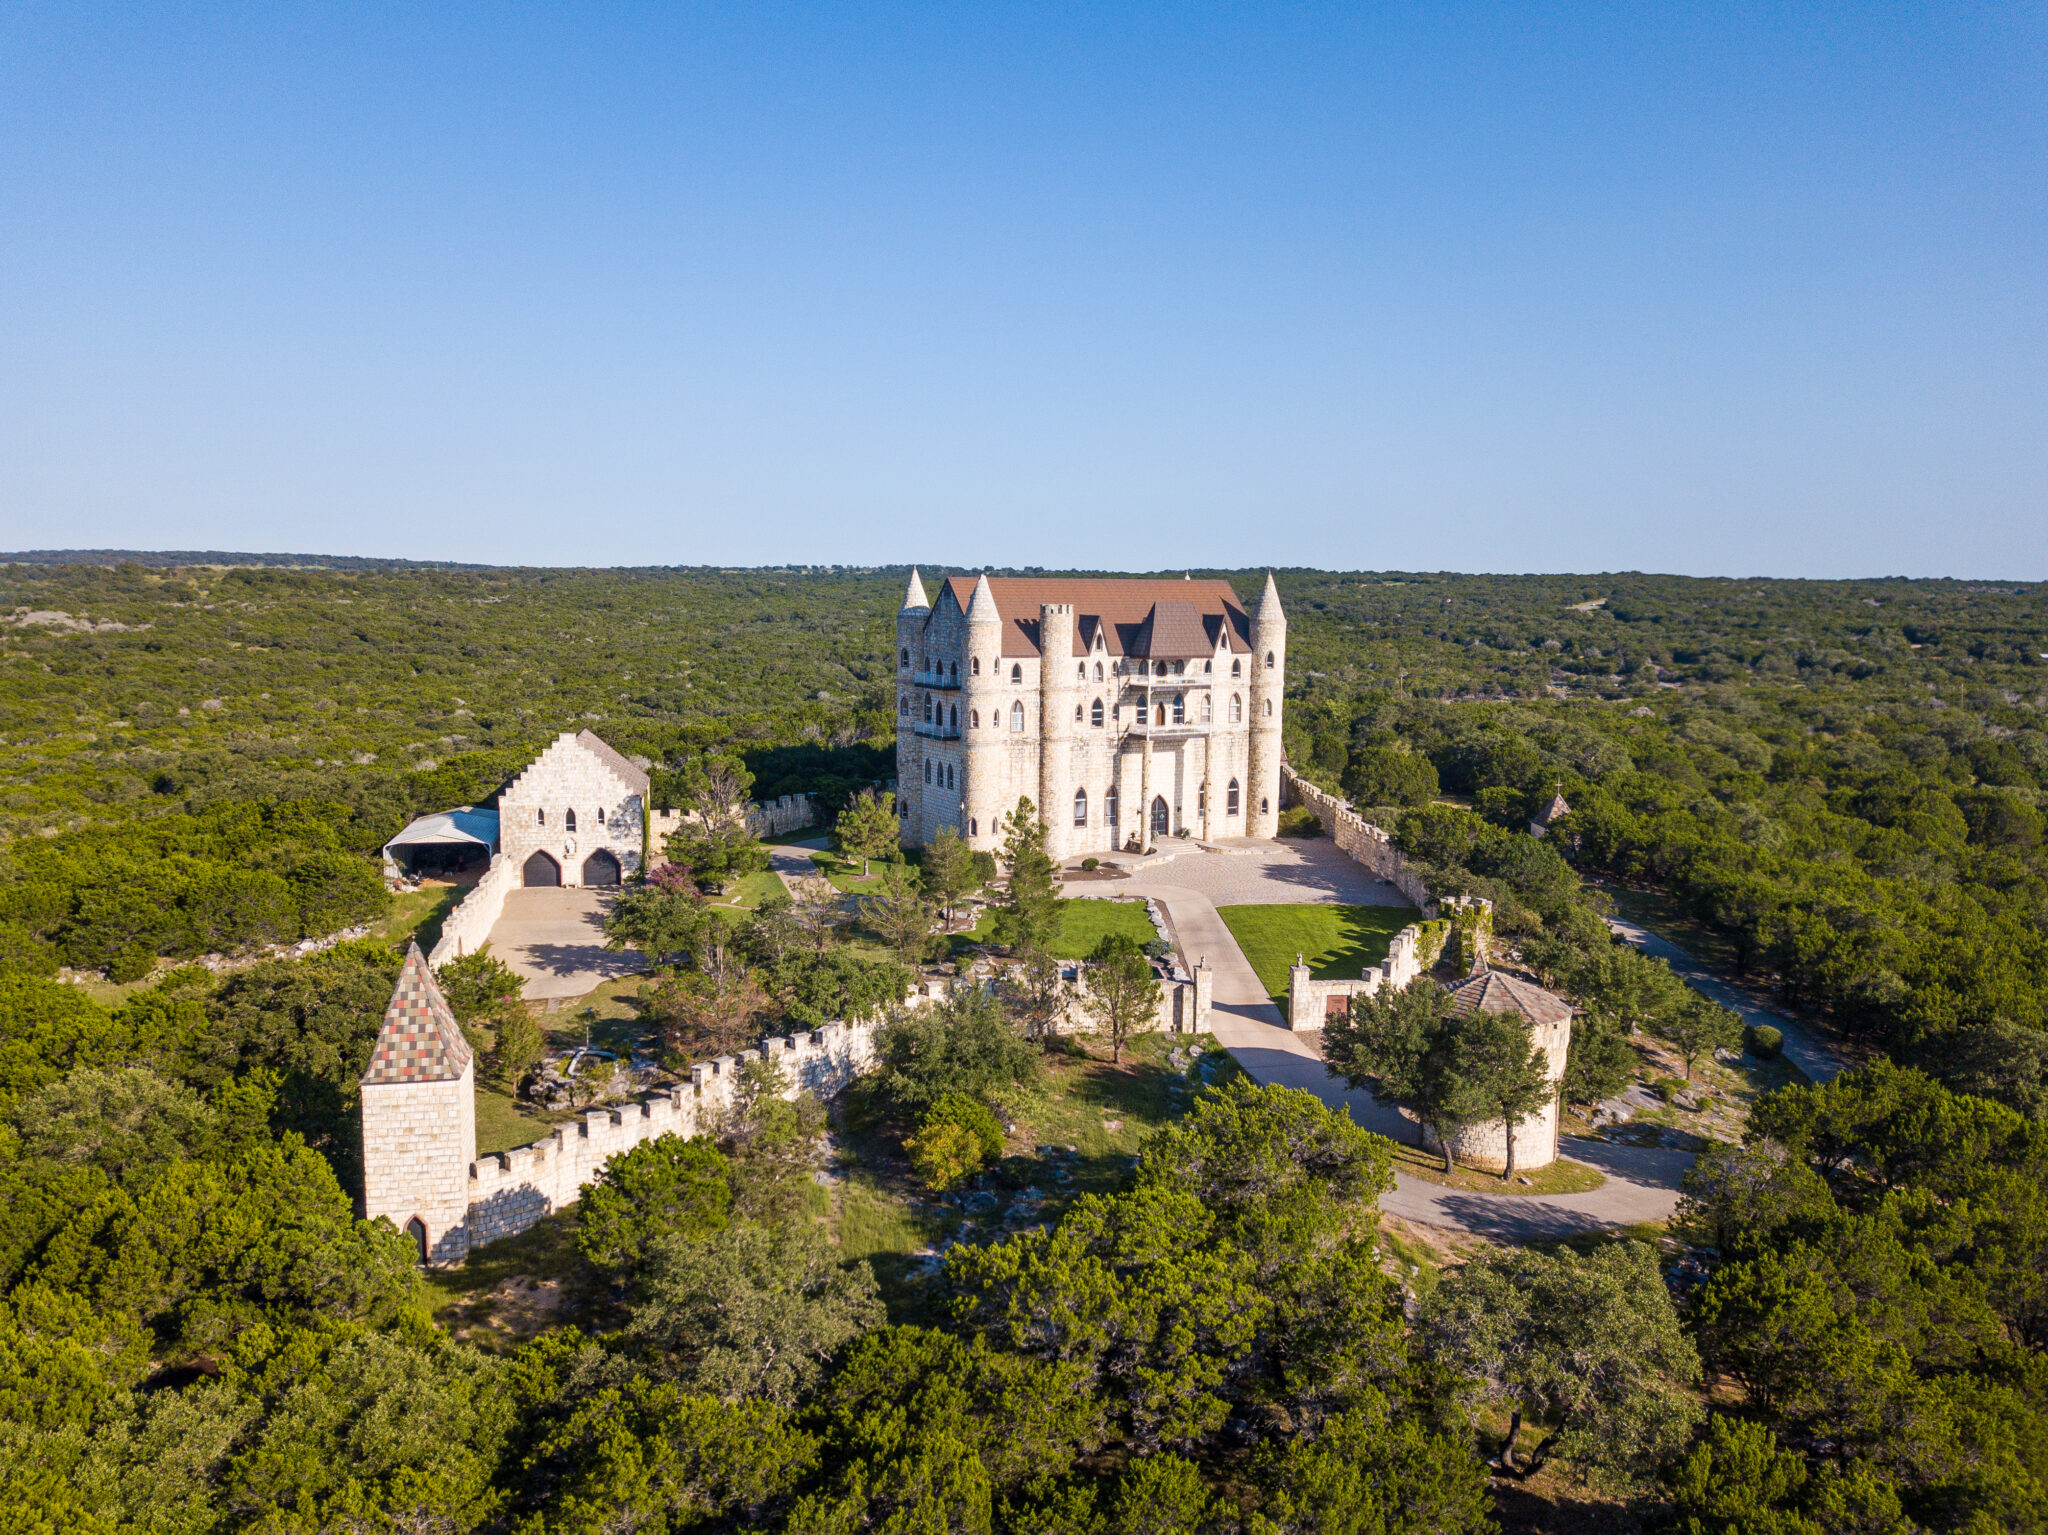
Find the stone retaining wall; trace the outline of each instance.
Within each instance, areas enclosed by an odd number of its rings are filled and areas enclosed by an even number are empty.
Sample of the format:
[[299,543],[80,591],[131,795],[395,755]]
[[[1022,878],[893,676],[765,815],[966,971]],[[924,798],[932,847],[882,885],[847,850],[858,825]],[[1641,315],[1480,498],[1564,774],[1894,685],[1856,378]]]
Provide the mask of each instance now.
[[1392,846],[1387,832],[1357,815],[1348,802],[1300,778],[1284,761],[1281,768],[1283,788],[1292,802],[1309,807],[1338,848],[1383,879],[1387,879],[1428,916],[1434,914],[1435,903],[1421,877]]
[[506,853],[495,854],[485,874],[444,919],[440,935],[428,959],[429,967],[436,969],[449,960],[474,952],[482,947],[502,914],[507,892],[520,886],[520,868]]

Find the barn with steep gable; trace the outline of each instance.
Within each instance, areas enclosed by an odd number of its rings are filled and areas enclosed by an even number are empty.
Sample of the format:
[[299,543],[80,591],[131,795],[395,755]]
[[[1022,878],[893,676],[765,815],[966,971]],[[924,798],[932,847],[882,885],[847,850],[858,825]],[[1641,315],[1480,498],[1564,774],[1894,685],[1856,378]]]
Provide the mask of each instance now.
[[499,846],[518,872],[521,886],[614,886],[639,872],[646,858],[646,810],[650,785],[649,774],[589,730],[559,735],[502,793],[499,800]]

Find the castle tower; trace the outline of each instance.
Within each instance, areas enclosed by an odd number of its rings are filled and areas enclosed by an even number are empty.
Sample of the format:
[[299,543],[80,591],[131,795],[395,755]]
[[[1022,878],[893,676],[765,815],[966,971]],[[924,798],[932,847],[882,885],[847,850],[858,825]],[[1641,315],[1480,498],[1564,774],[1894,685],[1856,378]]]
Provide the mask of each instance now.
[[912,567],[904,600],[897,616],[897,692],[898,696],[897,741],[897,802],[900,810],[899,841],[904,846],[922,846],[925,836],[922,813],[922,795],[916,787],[922,782],[924,740],[914,729],[919,703],[915,684],[921,664],[922,629],[932,613],[917,567]]
[[1248,749],[1248,792],[1245,810],[1245,835],[1268,839],[1276,835],[1280,808],[1280,765],[1282,753],[1282,718],[1286,652],[1286,622],[1273,576],[1269,573],[1251,620],[1252,648],[1250,694],[1251,715]]
[[964,820],[963,834],[976,849],[994,849],[1000,845],[998,823],[1008,807],[1004,805],[1003,744],[1008,738],[1007,721],[1003,718],[1010,690],[1004,680],[1001,655],[1002,621],[985,573],[978,579],[965,614],[966,641],[962,665],[964,691],[961,814]]
[[1040,610],[1040,813],[1047,827],[1046,852],[1057,862],[1070,855],[1076,844],[1073,811],[1074,712],[1076,705],[1075,608],[1070,604],[1042,604]]
[[410,949],[375,1043],[370,1066],[361,1079],[364,1218],[386,1217],[417,1244],[422,1261],[437,1266],[460,1263],[468,1254],[469,1171],[476,1158],[473,1054],[416,943]]

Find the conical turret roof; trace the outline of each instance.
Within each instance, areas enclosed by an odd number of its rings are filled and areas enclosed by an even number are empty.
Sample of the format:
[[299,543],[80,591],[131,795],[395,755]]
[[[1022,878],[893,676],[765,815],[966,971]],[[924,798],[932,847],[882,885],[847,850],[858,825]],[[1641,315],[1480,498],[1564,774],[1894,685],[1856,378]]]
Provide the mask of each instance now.
[[1000,622],[1000,616],[988,578],[985,573],[979,577],[966,612],[966,619],[970,624]]
[[930,605],[921,581],[921,575],[917,567],[913,566],[910,574],[905,598],[902,606],[904,611],[928,610]]
[[365,1085],[458,1080],[472,1061],[472,1052],[416,942],[410,948],[373,1049],[372,1061],[360,1080]]
[[1260,597],[1253,610],[1253,618],[1259,622],[1284,621],[1285,617],[1274,578],[1269,571]]

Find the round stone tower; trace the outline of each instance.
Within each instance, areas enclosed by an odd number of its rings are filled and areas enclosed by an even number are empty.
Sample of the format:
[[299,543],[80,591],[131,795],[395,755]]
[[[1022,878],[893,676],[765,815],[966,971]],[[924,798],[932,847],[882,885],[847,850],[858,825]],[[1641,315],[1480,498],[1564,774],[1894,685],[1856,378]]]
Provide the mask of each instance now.
[[1252,647],[1250,693],[1251,716],[1248,747],[1249,789],[1245,811],[1245,832],[1249,837],[1270,838],[1276,835],[1280,808],[1280,767],[1282,752],[1282,716],[1286,657],[1286,622],[1275,583],[1270,573],[1251,619]]
[[1074,713],[1078,696],[1075,649],[1075,608],[1070,604],[1042,604],[1040,611],[1040,813],[1047,826],[1046,851],[1055,861],[1065,859],[1074,849],[1073,794]]
[[1008,726],[1002,717],[1005,695],[1001,654],[1002,622],[985,573],[978,579],[965,615],[966,639],[961,663],[963,676],[962,776],[961,795],[962,834],[975,849],[995,849],[1000,843],[997,823],[1003,813],[1002,748]]
[[912,568],[905,597],[897,618],[897,801],[901,814],[898,839],[904,847],[921,847],[925,841],[921,792],[924,740],[913,727],[918,719],[919,697],[916,685],[924,627],[932,612],[917,568]]

